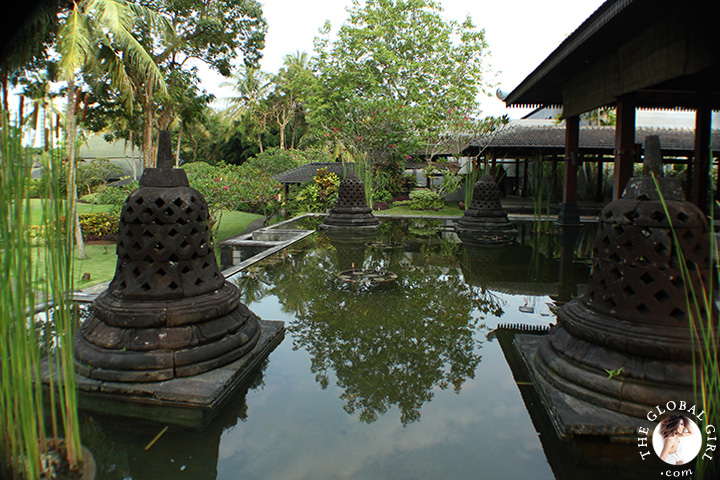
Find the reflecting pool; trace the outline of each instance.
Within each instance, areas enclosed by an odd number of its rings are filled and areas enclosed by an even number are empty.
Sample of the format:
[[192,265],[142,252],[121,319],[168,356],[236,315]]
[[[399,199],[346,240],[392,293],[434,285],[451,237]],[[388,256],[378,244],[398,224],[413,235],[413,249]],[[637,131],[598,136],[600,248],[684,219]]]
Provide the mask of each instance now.
[[[581,293],[588,278],[593,235],[592,226],[561,235],[533,235],[533,225],[522,225],[518,244],[502,247],[470,247],[459,242],[447,220],[415,219],[383,222],[379,233],[359,238],[317,232],[231,277],[243,291],[243,300],[261,319],[285,321],[286,336],[251,380],[230,400],[215,419],[201,430],[171,426],[151,447],[145,448],[166,425],[99,416],[83,417],[84,438],[97,459],[99,479],[475,479],[607,478],[613,469],[597,467],[608,459],[590,456],[589,465],[571,456],[577,447],[557,443],[527,382],[515,379],[496,329],[500,324],[520,329],[541,329],[556,321],[553,312],[557,305]],[[220,254],[232,263],[233,254]],[[620,457],[630,448],[622,445]]]

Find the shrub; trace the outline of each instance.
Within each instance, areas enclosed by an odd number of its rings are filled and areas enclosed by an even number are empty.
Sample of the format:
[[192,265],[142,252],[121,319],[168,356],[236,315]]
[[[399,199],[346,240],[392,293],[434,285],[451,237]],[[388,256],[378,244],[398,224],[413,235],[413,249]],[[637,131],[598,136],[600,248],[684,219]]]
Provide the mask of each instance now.
[[221,164],[213,166],[203,162],[194,162],[183,166],[187,174],[190,185],[201,193],[206,199],[212,217],[216,219],[218,212],[222,209],[245,211],[251,213],[262,212],[268,220],[279,210],[279,193],[282,186],[266,172],[247,162],[241,166]]
[[395,202],[395,205],[405,205],[414,210],[441,210],[445,204],[444,200],[438,193],[428,190],[416,190],[409,193],[409,201],[399,201]]
[[96,158],[89,162],[83,162],[78,165],[76,182],[79,191],[87,194],[91,193],[98,188],[106,184],[108,180],[114,176],[117,178],[122,173],[122,169],[114,164],[107,158]]
[[387,190],[379,190],[373,193],[373,201],[377,203],[378,202],[385,203],[391,200],[392,196],[390,192]]
[[114,186],[106,185],[102,187],[93,195],[82,197],[85,198],[89,196],[88,203],[113,205],[122,206],[128,195],[138,188],[139,184],[137,181],[133,181],[125,186]]
[[305,183],[295,194],[289,204],[288,209],[292,215],[299,215],[304,213],[317,212],[323,212],[334,206],[337,202],[340,179],[336,173],[328,172],[328,168],[318,169],[318,171],[312,182]]
[[445,205],[445,201],[438,193],[427,190],[415,190],[410,192],[409,196],[412,208],[420,210],[439,210]]
[[93,193],[85,195],[78,199],[81,202],[91,204],[101,204],[98,200],[99,193]]
[[299,166],[314,162],[333,162],[334,160],[331,154],[323,150],[312,148],[304,150],[295,149],[283,150],[277,147],[273,147],[267,149],[258,155],[247,160],[243,165],[249,167],[256,168],[262,171],[267,175],[272,176]]
[[28,179],[27,186],[27,194],[29,198],[39,198],[44,196],[42,181],[39,179]]
[[298,191],[294,195],[292,199],[288,204],[288,209],[292,216],[297,216],[305,213],[318,212],[324,211],[323,204],[319,198],[319,194],[320,188],[318,184],[313,182],[302,185]]
[[117,234],[118,230],[119,218],[118,214],[100,212],[100,213],[83,214],[79,215],[79,221],[82,229],[83,235],[87,239],[91,239],[102,238]]
[[389,208],[389,204],[387,202],[383,202],[376,201],[373,205],[373,210],[378,211],[385,210]]
[[409,174],[403,174],[392,178],[388,186],[388,189],[392,196],[396,196],[404,194],[407,194],[415,188],[417,183],[415,175]]

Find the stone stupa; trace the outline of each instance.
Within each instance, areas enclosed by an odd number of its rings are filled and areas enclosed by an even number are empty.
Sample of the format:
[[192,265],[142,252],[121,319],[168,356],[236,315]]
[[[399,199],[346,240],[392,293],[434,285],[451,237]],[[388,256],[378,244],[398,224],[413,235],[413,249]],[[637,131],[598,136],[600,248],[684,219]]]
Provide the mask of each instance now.
[[256,346],[261,335],[260,321],[240,300],[240,290],[225,279],[217,265],[210,235],[208,209],[205,199],[198,191],[190,187],[184,170],[172,168],[169,133],[161,132],[158,151],[158,168],[146,168],[138,187],[123,204],[118,235],[116,272],[107,289],[97,297],[91,317],[83,323],[74,340],[76,371],[86,378],[116,382],[154,382],[196,375],[230,363],[250,353]]
[[322,224],[317,228],[322,229],[340,231],[344,230],[349,231],[374,231],[379,228],[380,222],[372,213],[372,209],[367,204],[365,195],[364,184],[353,171],[347,177],[340,182],[338,193],[338,200],[336,206],[332,208]]
[[[587,292],[580,298],[567,303],[559,310],[557,323],[539,345],[531,367],[550,385],[574,397],[610,410],[642,418],[655,406],[671,401],[686,401],[692,404],[695,375],[689,313],[686,304],[686,285],[680,267],[679,246],[695,283],[702,279],[707,286],[710,276],[710,240],[708,223],[702,211],[684,198],[678,179],[658,178],[662,201],[652,177],[648,175],[630,180],[622,198],[608,204],[599,216],[599,229],[595,238],[592,269]],[[657,138],[647,137],[645,151],[645,169],[661,175],[660,147]],[[711,315],[716,326],[716,312],[705,312]]]
[[465,211],[463,216],[455,223],[455,229],[459,237],[464,243],[480,245],[501,245],[515,242],[518,232],[508,217],[507,211],[502,207],[500,200],[500,189],[490,174],[486,174],[474,185],[471,204]]

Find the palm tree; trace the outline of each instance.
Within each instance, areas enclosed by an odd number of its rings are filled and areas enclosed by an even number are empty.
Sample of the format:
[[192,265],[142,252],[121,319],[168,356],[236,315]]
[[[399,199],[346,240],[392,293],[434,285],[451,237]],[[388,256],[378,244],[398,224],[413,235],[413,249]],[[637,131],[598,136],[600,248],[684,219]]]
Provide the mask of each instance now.
[[62,76],[67,82],[67,99],[65,125],[67,133],[68,162],[69,166],[67,192],[69,209],[75,224],[75,237],[79,258],[86,258],[77,212],[76,169],[76,110],[79,103],[79,91],[75,89],[76,76],[80,70],[93,68],[108,74],[112,83],[129,103],[132,93],[132,85],[126,66],[142,72],[148,86],[156,87],[163,93],[165,88],[162,74],[152,58],[134,36],[132,30],[137,18],[142,17],[151,25],[155,25],[163,19],[147,8],[122,0],[81,0],[72,3],[61,24],[58,35],[57,49],[61,57],[60,68]]
[[267,112],[262,112],[261,101],[268,95],[271,84],[271,79],[269,75],[257,68],[245,66],[236,73],[231,75],[233,82],[223,82],[220,87],[230,87],[237,95],[225,98],[229,105],[227,112],[227,118],[231,121],[241,122],[247,121],[254,131],[261,153],[263,149],[261,137]]

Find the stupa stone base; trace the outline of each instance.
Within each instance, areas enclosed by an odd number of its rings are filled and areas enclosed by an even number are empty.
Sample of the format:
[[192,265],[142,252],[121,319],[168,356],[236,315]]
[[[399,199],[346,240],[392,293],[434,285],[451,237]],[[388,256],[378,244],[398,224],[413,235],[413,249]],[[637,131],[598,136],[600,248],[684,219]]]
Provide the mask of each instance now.
[[[615,350],[585,341],[570,334],[561,326],[556,326],[539,346],[532,368],[547,382],[559,390],[598,406],[643,419],[657,404],[665,404],[669,401],[683,401],[693,404],[693,371],[691,363],[656,359]],[[618,371],[617,377],[610,375],[611,371]]]
[[380,226],[379,220],[370,213],[368,208],[368,212],[344,213],[331,212],[322,224],[318,226],[318,230],[326,230],[342,232],[347,231],[364,231],[375,232]]
[[[76,374],[76,381],[79,392],[79,409],[92,413],[142,419],[162,423],[195,427],[205,426],[214,416],[219,408],[236,390],[253,373],[284,338],[284,322],[259,320],[261,332],[257,343],[251,351],[235,361],[197,375],[154,382],[116,382],[99,380]],[[48,370],[46,362],[43,366],[43,383],[48,384]]]
[[540,346],[546,335],[518,334],[514,340],[514,345],[518,352],[529,375],[533,385],[542,399],[547,412],[559,437],[564,440],[580,437],[609,437],[616,442],[637,442],[638,429],[642,427],[652,429],[656,426],[644,418],[638,418],[605,408],[583,400],[557,388],[546,380],[544,376],[539,372],[535,361],[535,357]]
[[457,235],[464,244],[482,246],[503,246],[511,244],[515,242],[519,233],[512,224],[497,225],[471,228],[458,223],[455,227]]

